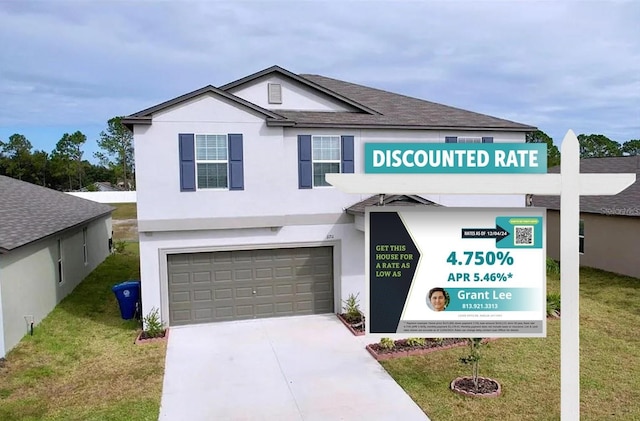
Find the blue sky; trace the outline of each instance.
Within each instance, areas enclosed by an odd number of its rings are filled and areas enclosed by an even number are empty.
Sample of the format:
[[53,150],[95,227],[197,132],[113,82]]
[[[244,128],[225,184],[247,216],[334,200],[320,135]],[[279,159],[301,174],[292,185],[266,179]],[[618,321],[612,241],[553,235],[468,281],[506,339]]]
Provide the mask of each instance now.
[[92,160],[99,134],[110,117],[132,113],[209,84],[219,86],[275,64],[297,73],[320,74],[537,126],[559,143],[567,131],[603,134],[620,143],[640,137],[640,2],[634,1],[379,1],[164,1],[0,0],[0,141],[15,133],[25,134],[36,148],[50,152],[64,133],[79,130],[86,134],[85,157]]

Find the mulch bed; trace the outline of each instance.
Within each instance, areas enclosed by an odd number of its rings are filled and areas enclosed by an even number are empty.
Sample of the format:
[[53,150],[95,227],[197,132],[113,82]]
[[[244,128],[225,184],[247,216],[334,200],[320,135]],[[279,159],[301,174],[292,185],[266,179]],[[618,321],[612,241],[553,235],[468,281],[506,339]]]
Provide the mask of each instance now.
[[451,384],[451,389],[455,392],[464,396],[481,397],[496,397],[501,395],[501,388],[499,383],[492,379],[482,377],[478,377],[478,387],[476,390],[472,377],[461,377],[454,380]]
[[150,335],[145,331],[140,332],[138,336],[137,336],[135,340],[135,344],[147,343],[154,342],[163,341],[168,338],[169,333],[169,329],[165,329],[162,333],[161,336],[152,336]]
[[355,323],[353,323],[347,319],[346,315],[343,313],[338,313],[337,315],[338,317],[347,328],[356,336],[360,336],[365,334],[365,327],[363,322],[362,324],[360,320]]
[[451,345],[466,344],[467,338],[445,338],[438,340],[431,338],[425,338],[426,343],[422,346],[409,345],[406,339],[396,340],[394,341],[395,347],[391,350],[382,347],[379,343],[370,344],[371,349],[380,354],[386,354],[422,349],[428,349],[450,347]]

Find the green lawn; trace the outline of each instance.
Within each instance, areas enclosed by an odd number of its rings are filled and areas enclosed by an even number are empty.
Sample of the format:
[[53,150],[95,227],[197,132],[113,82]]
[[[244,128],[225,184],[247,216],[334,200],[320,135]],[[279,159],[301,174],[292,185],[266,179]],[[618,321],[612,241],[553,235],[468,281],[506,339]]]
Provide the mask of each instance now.
[[51,312],[35,329],[34,336],[27,336],[6,357],[5,367],[0,368],[0,420],[158,420],[166,346],[165,342],[140,345],[134,345],[138,324],[134,321],[121,320],[117,302],[110,288],[115,284],[130,279],[139,279],[138,243],[127,244],[127,254],[112,255]]
[[137,203],[116,203],[114,204],[108,204],[116,208],[112,214],[112,218],[115,220],[137,219]]
[[[429,416],[433,420],[560,420],[560,320],[549,320],[547,324],[547,338],[503,339],[491,342],[480,365],[480,375],[499,380],[503,388],[503,395],[495,399],[467,398],[455,394],[448,389],[450,381],[461,375],[470,375],[470,368],[459,363],[457,359],[467,352],[466,348],[453,349],[422,356],[390,360],[382,363],[385,368]],[[580,320],[581,356],[581,420],[640,420],[640,340],[638,335],[640,323],[640,280],[583,267],[580,272],[581,282]],[[557,277],[551,276],[548,282],[548,292],[560,292],[560,283]]]

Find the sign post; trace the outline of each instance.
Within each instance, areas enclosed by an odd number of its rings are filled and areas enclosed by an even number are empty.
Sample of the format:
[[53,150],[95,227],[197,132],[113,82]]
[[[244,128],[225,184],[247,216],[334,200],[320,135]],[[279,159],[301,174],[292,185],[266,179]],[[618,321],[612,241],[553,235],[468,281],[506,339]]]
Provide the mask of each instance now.
[[[569,130],[565,136],[561,147],[562,161],[560,174],[491,174],[476,165],[472,171],[466,170],[466,174],[441,174],[436,171],[408,172],[401,173],[327,174],[326,179],[330,184],[348,193],[371,194],[387,193],[400,194],[520,194],[560,195],[561,203],[561,236],[561,290],[563,305],[563,314],[561,320],[561,416],[563,420],[579,420],[580,413],[579,384],[579,267],[578,241],[579,195],[615,195],[635,183],[635,174],[579,174],[579,143],[573,131]],[[400,158],[400,167],[411,168],[407,164],[416,164],[416,150],[413,155],[403,152],[396,153]],[[512,164],[522,163],[535,164],[530,160],[518,161],[516,151],[516,159],[499,161]],[[365,155],[365,171],[373,162],[374,157]],[[421,151],[418,163],[426,168],[425,153]],[[392,150],[389,156],[393,161],[394,154]]]

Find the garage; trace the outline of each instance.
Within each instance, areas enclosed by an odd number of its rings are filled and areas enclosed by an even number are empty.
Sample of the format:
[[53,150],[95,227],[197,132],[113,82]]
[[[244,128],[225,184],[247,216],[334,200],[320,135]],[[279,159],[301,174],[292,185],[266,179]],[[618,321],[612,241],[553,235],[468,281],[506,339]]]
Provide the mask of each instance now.
[[167,256],[169,295],[169,321],[172,326],[189,324],[258,318],[329,313],[334,311],[333,274],[333,247],[309,247],[226,251],[180,254],[171,254]]

